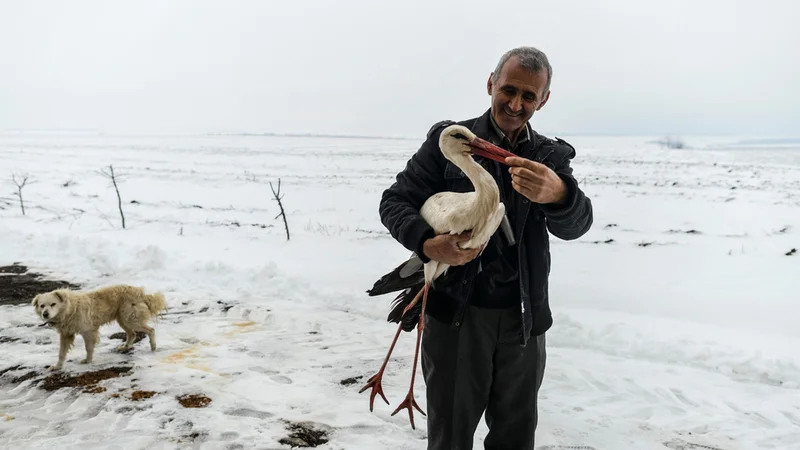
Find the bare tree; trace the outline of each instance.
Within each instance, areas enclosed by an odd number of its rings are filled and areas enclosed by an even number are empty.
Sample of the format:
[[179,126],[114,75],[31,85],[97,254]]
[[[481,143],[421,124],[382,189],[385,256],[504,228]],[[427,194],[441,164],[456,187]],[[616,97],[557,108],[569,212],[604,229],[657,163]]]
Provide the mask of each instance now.
[[290,240],[289,230],[286,215],[281,201],[283,197],[280,193],[280,179],[279,177],[278,182],[277,192],[273,187],[272,183],[270,181],[270,186],[274,196],[280,208],[280,213],[274,218],[276,219],[279,217],[283,216],[284,226],[285,224],[285,229],[287,237],[287,241]]
[[122,203],[117,181],[119,174],[115,174],[113,167],[113,165],[109,165],[107,171],[104,167],[100,172],[103,176],[111,180],[116,192],[118,200],[118,206],[121,218],[122,224],[122,228],[125,229],[125,218],[122,207]]
[[[12,182],[16,185],[17,191],[15,194],[18,198],[23,216],[26,214],[25,211],[24,202],[22,192],[23,188],[28,184],[29,180],[29,174],[19,175],[12,172]],[[33,181],[30,182],[33,183]]]

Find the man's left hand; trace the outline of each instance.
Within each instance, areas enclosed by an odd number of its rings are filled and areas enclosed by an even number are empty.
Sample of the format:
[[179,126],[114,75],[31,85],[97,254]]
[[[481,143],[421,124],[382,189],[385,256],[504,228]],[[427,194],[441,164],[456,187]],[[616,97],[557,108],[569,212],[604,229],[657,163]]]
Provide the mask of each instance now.
[[567,187],[563,180],[550,168],[543,164],[523,158],[517,157],[507,157],[506,162],[510,167],[509,171],[512,177],[512,185],[514,189],[532,202],[542,204],[559,204],[565,202],[567,195]]

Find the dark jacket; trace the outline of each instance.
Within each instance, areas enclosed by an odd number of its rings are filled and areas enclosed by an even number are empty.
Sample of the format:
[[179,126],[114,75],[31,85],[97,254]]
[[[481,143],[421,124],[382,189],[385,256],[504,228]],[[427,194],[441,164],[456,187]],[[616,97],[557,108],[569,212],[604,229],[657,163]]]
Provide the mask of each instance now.
[[[532,138],[515,150],[518,155],[547,165],[565,181],[568,189],[568,200],[564,206],[533,204],[516,191],[505,195],[507,208],[513,211],[513,230],[517,248],[522,320],[521,344],[525,346],[530,336],[543,334],[553,324],[548,295],[548,280],[550,269],[549,233],[563,240],[574,240],[585,234],[591,227],[593,220],[592,204],[579,187],[571,172],[570,161],[575,155],[574,147],[560,139],[552,140],[534,132],[527,124]],[[429,132],[426,140],[397,176],[396,181],[383,193],[379,208],[380,218],[392,236],[405,247],[423,258],[422,245],[425,240],[434,236],[433,230],[420,215],[419,211],[424,202],[435,193],[443,191],[466,192],[474,190],[471,182],[456,166],[444,158],[438,146],[439,137],[444,127],[457,122],[445,121],[434,125]],[[465,265],[451,268],[435,281],[429,295],[426,312],[437,319],[459,327],[473,288],[473,281],[478,270],[479,263],[477,259]],[[489,140],[493,133],[489,109],[482,116],[457,123],[467,127],[479,137]],[[499,163],[475,157],[497,179],[498,171],[508,169]]]

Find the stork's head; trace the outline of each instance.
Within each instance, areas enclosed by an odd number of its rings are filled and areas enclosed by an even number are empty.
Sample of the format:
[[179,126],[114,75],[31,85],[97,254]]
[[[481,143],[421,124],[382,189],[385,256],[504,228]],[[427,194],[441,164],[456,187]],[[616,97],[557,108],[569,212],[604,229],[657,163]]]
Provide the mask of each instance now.
[[476,155],[497,161],[505,164],[505,158],[516,155],[483,139],[478,137],[470,130],[466,127],[459,125],[450,125],[442,131],[439,141],[440,148],[442,152],[447,159],[452,161],[453,157]]

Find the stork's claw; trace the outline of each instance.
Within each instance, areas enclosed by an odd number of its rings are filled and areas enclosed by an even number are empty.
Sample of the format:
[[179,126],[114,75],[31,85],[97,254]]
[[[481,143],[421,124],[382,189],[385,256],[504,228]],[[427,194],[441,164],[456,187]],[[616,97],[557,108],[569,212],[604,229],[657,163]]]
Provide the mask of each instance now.
[[373,411],[374,404],[374,400],[376,395],[380,395],[388,406],[390,404],[383,392],[381,383],[383,374],[383,369],[376,374],[368,380],[367,384],[358,392],[361,393],[371,387],[372,391],[370,395],[370,411]]
[[413,395],[413,391],[409,391],[405,399],[391,415],[392,416],[396,415],[400,410],[404,409],[408,409],[410,423],[413,429],[415,429],[415,425],[412,407],[417,409],[423,416],[427,416],[424,412],[419,406],[415,400]]

